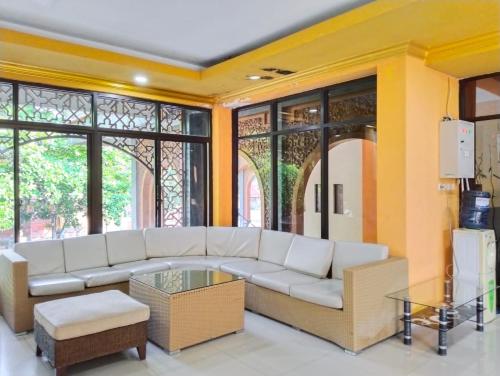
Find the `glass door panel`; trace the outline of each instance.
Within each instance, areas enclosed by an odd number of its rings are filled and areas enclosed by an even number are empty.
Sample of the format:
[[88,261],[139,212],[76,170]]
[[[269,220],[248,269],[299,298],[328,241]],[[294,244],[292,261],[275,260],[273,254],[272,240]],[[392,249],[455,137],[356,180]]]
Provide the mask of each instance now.
[[19,159],[20,225],[20,241],[67,238],[88,234],[87,205],[87,147],[86,136],[82,135],[47,132],[19,131]]

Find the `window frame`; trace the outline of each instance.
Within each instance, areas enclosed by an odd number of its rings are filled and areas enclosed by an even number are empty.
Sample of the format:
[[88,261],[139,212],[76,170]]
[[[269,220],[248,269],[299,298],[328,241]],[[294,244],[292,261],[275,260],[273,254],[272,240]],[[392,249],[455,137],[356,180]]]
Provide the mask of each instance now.
[[[353,120],[339,121],[331,121],[329,114],[329,95],[333,90],[344,89],[355,92],[362,92],[368,90],[374,90],[377,99],[377,85],[376,74],[365,77],[303,92],[287,96],[281,97],[236,108],[232,110],[232,163],[233,167],[232,176],[232,226],[237,226],[238,218],[238,141],[246,139],[269,138],[271,147],[271,227],[272,231],[278,229],[279,208],[278,177],[278,137],[291,134],[319,130],[320,134],[321,187],[327,187],[329,183],[328,168],[329,137],[332,132],[337,132],[342,136],[339,140],[346,138],[356,138],[367,139],[376,141],[376,115],[361,117]],[[279,115],[278,110],[278,103],[319,94],[321,102],[321,123],[316,125],[298,125],[294,127],[280,129],[278,122]],[[238,112],[264,106],[270,106],[270,121],[271,127],[270,132],[239,136],[238,119]],[[330,198],[328,189],[321,189],[321,238],[329,239],[329,218],[328,205]]]
[[[154,165],[155,169],[155,227],[161,227],[161,182],[160,178],[161,156],[160,145],[161,141],[172,141],[176,142],[201,144],[206,158],[206,163],[203,174],[204,178],[203,187],[205,206],[203,218],[203,225],[207,226],[212,224],[212,177],[210,173],[212,165],[212,109],[203,107],[180,104],[172,102],[166,102],[133,96],[115,94],[102,91],[92,91],[64,86],[56,86],[16,80],[7,79],[0,76],[0,82],[13,85],[13,119],[0,119],[0,128],[12,129],[14,133],[14,224],[15,242],[19,242],[20,226],[19,175],[19,130],[55,132],[63,134],[81,134],[87,136],[87,156],[88,176],[87,181],[88,209],[88,234],[102,233],[102,138],[106,136],[151,139],[155,145]],[[92,100],[91,108],[92,112],[92,119],[91,126],[80,126],[67,124],[25,121],[18,120],[19,90],[20,85],[85,94],[91,96]],[[103,96],[116,99],[144,102],[154,104],[156,116],[155,131],[125,130],[99,127],[97,123],[97,96]],[[175,106],[184,109],[205,112],[208,117],[208,128],[206,136],[165,133],[161,131],[161,105]]]

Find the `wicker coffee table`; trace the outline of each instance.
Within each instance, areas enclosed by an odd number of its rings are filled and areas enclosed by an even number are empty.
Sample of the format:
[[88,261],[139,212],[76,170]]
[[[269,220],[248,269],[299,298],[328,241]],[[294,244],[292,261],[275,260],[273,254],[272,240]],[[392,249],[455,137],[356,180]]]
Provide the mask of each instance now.
[[237,276],[214,270],[169,270],[130,277],[130,296],[150,307],[150,319],[148,323],[148,339],[165,349],[171,354],[175,353],[184,348],[231,333],[238,332],[243,329],[244,317],[244,280]]

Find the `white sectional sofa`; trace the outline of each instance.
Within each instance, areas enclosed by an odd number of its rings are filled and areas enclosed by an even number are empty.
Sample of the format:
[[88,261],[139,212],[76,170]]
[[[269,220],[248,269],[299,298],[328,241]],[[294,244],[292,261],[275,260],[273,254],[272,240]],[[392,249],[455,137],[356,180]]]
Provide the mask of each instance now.
[[0,256],[0,307],[6,320],[15,332],[31,330],[33,326],[33,305],[51,299],[112,289],[128,292],[128,280],[131,275],[149,273],[161,270],[184,268],[212,268],[238,275],[246,279],[246,307],[332,341],[351,351],[357,351],[399,331],[397,305],[383,295],[407,286],[407,260],[389,257],[386,245],[338,242],[255,228],[211,227],[187,227],[183,228],[152,228],[143,230],[120,231],[69,239],[41,241],[15,244],[14,251],[7,251]]

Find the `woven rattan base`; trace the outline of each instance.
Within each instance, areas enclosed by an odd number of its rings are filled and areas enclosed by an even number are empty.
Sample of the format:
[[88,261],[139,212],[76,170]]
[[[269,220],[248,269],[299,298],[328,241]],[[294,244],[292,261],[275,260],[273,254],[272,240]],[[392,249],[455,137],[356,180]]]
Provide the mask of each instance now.
[[244,321],[244,295],[245,291],[244,280],[239,280],[170,295],[162,291],[131,279],[130,284],[130,296],[150,307],[150,319],[148,323],[148,338],[169,352],[173,352],[211,339],[242,330]]
[[145,359],[146,355],[147,329],[147,322],[142,322],[127,326],[109,330],[85,336],[73,338],[61,341],[53,339],[39,323],[35,321],[34,328],[34,335],[37,346],[36,355],[40,356],[42,352],[46,355],[52,366],[56,368],[56,375],[61,376],[65,375],[68,366],[88,360],[122,351],[136,346],[141,360]]

